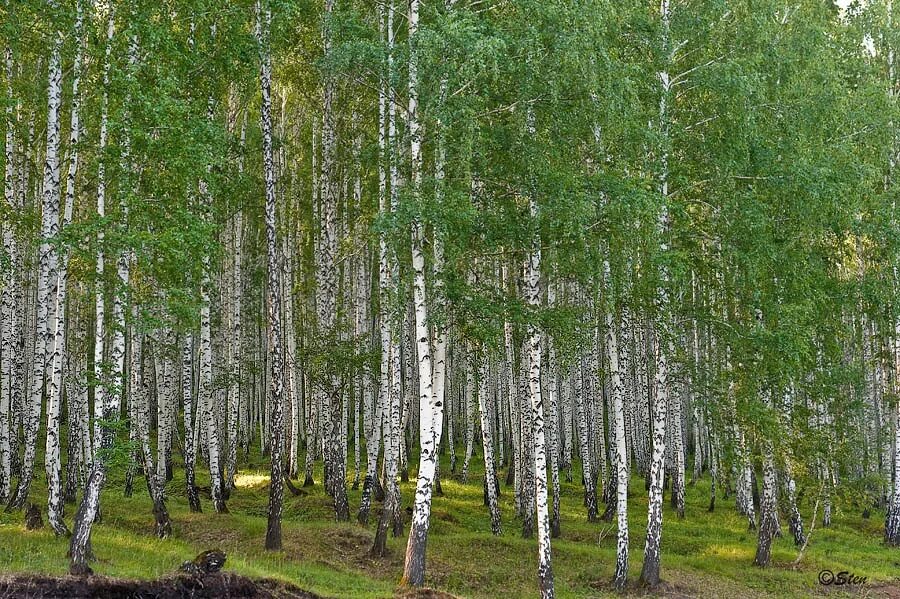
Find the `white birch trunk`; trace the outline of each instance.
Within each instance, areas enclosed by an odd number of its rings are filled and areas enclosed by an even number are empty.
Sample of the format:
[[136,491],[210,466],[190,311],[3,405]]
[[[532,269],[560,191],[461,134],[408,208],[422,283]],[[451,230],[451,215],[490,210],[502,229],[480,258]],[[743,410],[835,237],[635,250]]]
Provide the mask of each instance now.
[[465,436],[466,447],[465,451],[462,474],[463,481],[467,481],[470,461],[474,451],[474,434],[475,430],[474,411],[473,404],[475,396],[475,357],[474,350],[470,344],[466,348],[466,361],[464,397],[463,398],[465,406],[464,415],[466,423]]
[[[606,347],[612,391],[614,443],[616,493],[615,498],[617,509],[617,554],[614,581],[614,585],[619,592],[625,587],[628,565],[628,545],[629,541],[627,501],[628,489],[628,461],[625,429],[623,372],[619,362],[619,346],[616,320],[614,316],[615,307],[613,303],[608,310],[606,316]],[[604,269],[609,280],[609,262],[604,262]]]
[[194,360],[193,339],[190,334],[186,334],[182,342],[181,381],[183,408],[184,440],[184,455],[186,487],[191,512],[201,512],[201,506],[195,482],[196,449],[195,432],[193,389],[193,368]]
[[[672,353],[672,342],[669,337],[668,314],[668,271],[664,265],[660,270],[660,285],[657,291],[657,328],[654,345],[656,358],[655,387],[655,400],[652,408],[652,454],[650,466],[650,484],[648,504],[648,521],[641,581],[652,588],[660,583],[660,552],[662,529],[662,498],[665,468],[665,447],[669,394],[669,357]],[[657,230],[660,236],[660,253],[665,254],[668,250],[666,238],[668,231],[668,106],[671,83],[669,73],[664,70],[658,73],[661,84],[659,118],[662,140],[659,172],[660,182],[659,191],[663,204],[660,212]],[[667,63],[671,61],[669,33],[670,8],[668,0],[661,0],[660,13],[662,24],[662,47]]]
[[[54,37],[48,68],[48,104],[41,228],[36,306],[36,329],[30,389],[24,420],[25,450],[17,492],[9,507],[22,508],[27,499],[34,472],[44,382],[48,372],[55,334],[55,321],[51,322],[53,295],[56,285],[57,254],[49,240],[57,236],[59,229],[60,185],[59,149],[60,143],[60,109],[62,98],[62,76],[61,53],[63,34],[58,30]],[[48,446],[52,447],[51,455],[46,456],[52,503],[60,507],[61,489],[59,459],[59,420],[60,406],[51,400],[48,409]],[[67,533],[58,508],[52,514],[51,525],[57,535]]]
[[498,482],[493,447],[494,446],[491,422],[489,392],[490,388],[489,379],[489,364],[487,354],[483,347],[479,362],[478,397],[485,471],[485,485],[487,500],[491,521],[491,531],[494,536],[502,534],[501,517],[497,494]]
[[[431,346],[426,293],[424,242],[424,226],[419,217],[414,217],[412,228],[412,257],[416,352],[418,365],[420,462],[418,471],[415,501],[407,548],[403,579],[406,583],[416,586],[424,585],[425,563],[425,553],[430,516],[432,492],[437,468],[437,452],[441,439],[443,423],[443,398],[438,396],[434,391]],[[412,186],[415,199],[420,202],[422,170],[421,137],[418,115],[418,36],[419,0],[411,0],[409,7],[408,26],[410,51],[409,64],[409,104],[408,108]]]
[[[381,443],[383,427],[389,427],[383,416],[385,408],[389,407],[390,385],[389,369],[390,357],[390,323],[386,304],[390,287],[390,270],[386,240],[383,232],[379,237],[378,287],[379,299],[379,310],[377,317],[380,351],[380,359],[378,375],[378,386],[371,411],[365,418],[367,428],[366,435],[367,464],[360,505],[357,518],[360,524],[366,525],[368,521],[372,495],[377,483],[377,467],[379,446]],[[379,87],[378,146],[378,188],[379,212],[383,214],[389,210],[387,196],[387,170],[385,165],[387,137],[387,100],[386,85],[382,78]],[[380,37],[384,36],[383,10],[379,9]],[[385,442],[385,462],[389,450]]]
[[[68,270],[69,252],[62,248],[58,261],[56,304],[56,319],[52,354],[50,360],[50,376],[47,407],[47,430],[45,448],[45,462],[48,485],[48,519],[56,535],[68,535],[69,531],[62,517],[63,507],[60,453],[60,415],[63,398],[63,370],[65,358]],[[73,66],[72,100],[70,122],[69,166],[66,178],[66,188],[62,228],[67,227],[72,219],[78,161],[78,148],[80,132],[79,110],[80,106],[79,84],[81,74],[84,43],[82,3],[78,1],[75,32],[77,48]]]
[[[558,393],[560,381],[559,369],[556,348],[552,336],[547,334],[549,379],[548,384],[549,402],[549,414],[550,458],[551,481],[553,489],[553,506],[551,516],[551,535],[554,539],[561,535],[560,526],[561,492],[560,486],[559,471],[560,442]],[[556,306],[556,286],[552,278],[548,284],[547,301],[550,308]]]
[[[12,415],[13,379],[19,376],[16,366],[16,312],[19,289],[19,276],[12,266],[4,273],[2,290],[0,294],[0,374],[0,502],[7,502],[11,488],[11,435],[16,432]],[[5,207],[11,215],[16,213],[14,145],[15,146],[12,78],[13,74],[13,61],[11,48],[7,45],[4,51],[4,61],[6,82],[5,135],[4,197]],[[5,253],[9,258],[10,264],[14,266],[17,262],[18,248],[12,222],[6,222],[1,226]]]
[[[336,83],[333,76],[326,74],[323,83],[322,110],[321,205],[321,220],[318,233],[320,261],[317,265],[316,307],[320,335],[330,339],[336,335],[337,301],[337,210],[338,188],[336,121],[334,102],[336,94]],[[349,520],[345,472],[345,457],[342,453],[341,431],[343,411],[343,398],[341,394],[341,382],[334,372],[328,371],[323,379],[322,407],[324,423],[325,454],[327,490],[333,495],[336,518],[340,521]],[[329,56],[332,51],[332,37],[330,19],[335,7],[335,0],[325,0],[325,23],[322,34],[324,56]]]
[[[98,450],[101,442],[100,425],[107,401],[107,379],[104,367],[104,349],[106,336],[105,321],[104,249],[103,251],[104,239],[103,227],[99,227],[97,233],[97,246],[95,296],[94,379],[94,453]],[[114,27],[114,12],[110,6],[108,15],[103,72],[103,92],[102,96],[99,138],[99,153],[102,157],[106,150],[108,138],[108,115],[110,72],[110,58]],[[105,162],[102,158],[97,165],[97,217],[101,220],[105,218],[106,176]]]
[[232,227],[233,251],[232,276],[232,298],[230,326],[230,345],[229,349],[230,363],[228,398],[228,410],[227,427],[228,445],[226,461],[226,489],[234,489],[234,480],[237,468],[237,452],[239,441],[239,414],[241,391],[241,369],[243,340],[241,323],[243,266],[242,262],[243,232],[242,212],[240,207],[234,216]]
[[[397,260],[390,257],[386,238],[383,233],[380,240],[382,270],[384,274],[380,277],[382,345],[389,344],[387,376],[382,371],[382,384],[387,384],[387,395],[384,399],[386,411],[384,415],[385,459],[385,501],[372,549],[372,554],[382,558],[386,553],[386,536],[388,527],[392,527],[395,538],[402,530],[402,522],[400,518],[400,491],[397,479],[400,458],[402,402],[401,360],[396,319],[391,318],[388,311],[393,299],[389,293],[394,281],[399,281],[399,266]],[[395,156],[395,139],[396,135],[395,106],[389,83],[393,73],[393,50],[395,37],[393,24],[394,10],[393,0],[389,0],[385,17],[387,48],[387,63],[383,90],[386,95],[387,117],[387,159],[390,176],[390,210],[395,210],[398,203],[398,184],[399,178]],[[387,206],[381,206],[382,214],[386,211]]]
[[263,156],[265,183],[265,214],[267,261],[267,282],[271,377],[271,467],[267,530],[265,546],[269,550],[280,550],[282,545],[281,520],[283,505],[283,471],[282,456],[284,431],[283,414],[283,354],[281,301],[278,271],[278,247],[276,223],[276,209],[275,170],[272,136],[273,132],[271,109],[271,59],[269,41],[271,11],[267,0],[257,3],[257,18],[256,33],[259,46],[260,68],[260,85],[262,94],[261,115],[261,127],[263,135]]
[[[528,324],[529,350],[529,371],[528,375],[533,443],[532,457],[535,476],[535,508],[537,519],[538,549],[538,574],[541,596],[546,599],[555,597],[551,557],[551,536],[548,506],[547,470],[545,448],[544,420],[541,393],[541,333],[534,324]],[[539,282],[540,278],[541,256],[539,240],[535,237],[526,267],[525,298],[531,309],[538,309],[541,305]],[[535,199],[530,197],[530,213],[533,220],[537,220],[537,205]]]
[[595,481],[589,441],[588,416],[585,401],[586,392],[584,382],[585,360],[583,356],[576,361],[574,379],[574,396],[576,427],[578,435],[580,455],[582,463],[582,474],[584,489],[584,500],[587,510],[588,521],[593,523],[597,518],[597,505]]

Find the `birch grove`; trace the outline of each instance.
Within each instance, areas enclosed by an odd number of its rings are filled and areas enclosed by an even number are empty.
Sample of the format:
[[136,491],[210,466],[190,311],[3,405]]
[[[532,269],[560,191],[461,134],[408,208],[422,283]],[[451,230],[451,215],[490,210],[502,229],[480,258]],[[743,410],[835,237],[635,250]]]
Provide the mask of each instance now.
[[[669,552],[699,517],[745,528],[756,552],[732,558],[760,567],[781,568],[781,552],[805,552],[831,523],[866,518],[888,547],[900,547],[900,218],[897,214],[900,84],[895,63],[900,34],[894,2],[726,5],[680,0],[533,3],[417,0],[225,3],[213,10],[192,2],[8,0],[1,5],[3,198],[0,208],[0,495],[10,518],[37,505],[55,536],[68,536],[70,573],[86,576],[104,560],[91,541],[107,505],[125,501],[160,540],[193,533],[198,523],[267,519],[263,548],[287,557],[298,551],[298,523],[326,519],[403,586],[421,587],[445,580],[446,532],[471,526],[486,552],[513,551],[542,598],[570,592],[573,544],[595,544],[607,559],[593,566],[598,593],[666,583]],[[477,516],[460,521],[457,502],[477,503]],[[247,506],[265,494],[268,508]]]

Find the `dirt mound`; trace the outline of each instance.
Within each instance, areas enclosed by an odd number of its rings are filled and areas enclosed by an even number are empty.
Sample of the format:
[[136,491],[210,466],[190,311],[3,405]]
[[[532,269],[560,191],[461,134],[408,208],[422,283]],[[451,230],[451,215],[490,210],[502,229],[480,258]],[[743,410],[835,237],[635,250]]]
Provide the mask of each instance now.
[[229,573],[219,573],[200,576],[176,576],[152,580],[129,580],[94,576],[85,578],[68,576],[58,577],[31,575],[0,577],[0,597],[13,597],[24,599],[178,599],[184,598],[201,599],[209,598],[238,599],[250,598],[259,599],[318,599],[318,596],[281,582],[269,579],[257,580]]
[[400,588],[395,595],[395,599],[458,599],[457,596],[444,592],[428,588],[418,588],[414,589],[406,588]]

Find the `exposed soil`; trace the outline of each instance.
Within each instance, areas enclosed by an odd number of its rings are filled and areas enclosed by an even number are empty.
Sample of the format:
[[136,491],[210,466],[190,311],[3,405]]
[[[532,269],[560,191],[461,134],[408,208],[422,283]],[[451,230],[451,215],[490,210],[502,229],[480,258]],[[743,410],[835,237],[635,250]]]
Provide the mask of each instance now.
[[319,599],[318,596],[282,582],[269,579],[257,580],[229,573],[219,573],[200,576],[175,576],[152,580],[134,580],[118,579],[99,576],[83,577],[55,577],[35,575],[8,576],[0,577],[0,598],[33,599],[179,599],[185,598],[200,599],[210,598],[235,599],[253,598],[258,599]]
[[395,595],[396,599],[459,599],[454,595],[428,588],[420,588],[418,589],[399,589]]

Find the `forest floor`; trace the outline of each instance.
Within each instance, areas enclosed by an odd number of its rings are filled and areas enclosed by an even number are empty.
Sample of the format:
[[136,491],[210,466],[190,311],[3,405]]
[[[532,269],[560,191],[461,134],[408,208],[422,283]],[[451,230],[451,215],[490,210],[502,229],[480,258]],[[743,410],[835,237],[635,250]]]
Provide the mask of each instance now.
[[[227,552],[226,571],[242,584],[245,576],[259,583],[258,588],[282,596],[303,596],[299,590],[325,597],[537,597],[537,540],[521,538],[521,521],[514,517],[513,491],[502,484],[502,537],[491,537],[488,511],[483,505],[480,462],[473,460],[468,484],[450,473],[446,454],[442,464],[444,496],[434,498],[428,547],[426,582],[435,592],[408,593],[396,587],[402,571],[406,537],[389,539],[389,555],[382,560],[368,557],[379,507],[376,503],[368,528],[354,522],[361,490],[350,490],[352,523],[336,523],[318,471],[315,486],[302,489],[300,497],[285,491],[283,552],[264,551],[268,482],[265,459],[253,457],[236,478],[237,487],[228,503],[229,514],[215,514],[202,494],[204,513],[190,513],[180,468],[167,486],[168,506],[173,522],[173,536],[162,541],[154,537],[151,506],[143,478],[135,478],[133,498],[123,498],[124,476],[114,469],[102,497],[102,522],[94,528],[95,573],[116,579],[173,581],[179,565],[204,550],[217,548]],[[900,550],[886,548],[882,542],[883,513],[875,512],[865,520],[856,509],[837,506],[832,527],[817,525],[800,566],[791,566],[798,555],[788,533],[775,541],[771,568],[752,567],[756,538],[730,500],[717,499],[715,513],[708,513],[709,477],[688,488],[685,519],[678,519],[666,500],[662,549],[663,584],[657,593],[648,593],[632,582],[627,594],[636,596],[752,598],[756,597],[859,596],[900,598]],[[558,597],[615,597],[610,584],[615,562],[616,523],[587,523],[576,463],[572,483],[563,483],[561,537],[553,540],[553,565]],[[61,577],[67,572],[67,540],[55,537],[50,529],[26,531],[22,512],[0,515],[0,596],[24,596],[28,584],[41,585],[42,575]],[[629,580],[636,581],[640,572],[646,520],[646,496],[642,479],[634,478],[629,500],[630,548]],[[867,578],[865,584],[850,586],[822,585],[819,578],[823,570]],[[414,497],[414,482],[402,484],[404,518]],[[43,507],[46,491],[41,480],[34,483],[31,499]],[[804,504],[803,513],[807,526],[813,506]],[[80,597],[74,584],[66,597]],[[67,520],[70,524],[74,506],[67,506]],[[57,586],[73,579],[55,578]],[[200,472],[200,486],[209,485]]]

